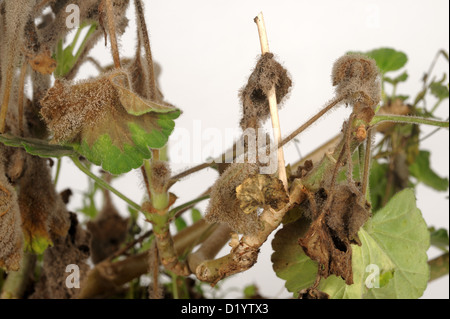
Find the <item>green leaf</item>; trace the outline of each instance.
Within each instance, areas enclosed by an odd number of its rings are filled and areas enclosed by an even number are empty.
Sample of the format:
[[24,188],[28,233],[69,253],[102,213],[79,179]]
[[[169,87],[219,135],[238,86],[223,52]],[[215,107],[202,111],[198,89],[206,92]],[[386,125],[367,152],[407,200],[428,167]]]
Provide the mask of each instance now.
[[385,76],[384,75],[383,80],[394,85],[398,84],[399,82],[403,82],[407,80],[408,79],[408,75],[406,71],[404,72],[398,76],[394,78],[392,78]]
[[432,188],[438,191],[446,191],[449,185],[449,181],[447,178],[443,178],[439,176],[431,169],[429,160],[430,152],[421,150],[416,158],[414,163],[409,166],[409,171],[411,175],[415,177],[419,181]]
[[[414,190],[406,189],[395,195],[384,208],[377,212],[364,226],[358,233],[362,246],[352,245],[352,264],[354,285],[348,285],[340,278],[333,275],[320,282],[319,289],[329,294],[331,298],[417,298],[421,296],[427,285],[429,274],[427,251],[430,243],[429,232],[420,212],[415,203]],[[286,280],[286,288],[295,294],[302,289],[309,287],[314,282],[317,271],[317,264],[307,257],[296,242],[305,230],[304,222],[300,219],[294,223],[287,224],[276,234],[273,243],[274,254],[272,256],[273,267],[278,277]],[[369,280],[374,273],[374,282]]]
[[198,209],[194,208],[191,211],[191,216],[193,223],[194,223],[202,219],[203,217],[201,213]]
[[442,100],[443,100],[449,97],[449,91],[448,87],[438,82],[432,82],[429,87],[430,87],[430,91],[437,99]]
[[17,147],[21,147],[25,149],[30,154],[45,158],[49,158],[52,157],[56,158],[60,158],[64,156],[72,156],[76,154],[72,147],[66,146],[51,144],[46,141],[38,139],[32,138],[27,138],[19,137],[8,134],[0,134],[0,141],[7,146]]
[[448,251],[449,241],[449,237],[447,229],[441,228],[437,230],[436,230],[432,227],[428,230],[430,231],[430,235],[431,245],[432,245],[444,251]]
[[389,169],[388,164],[384,163],[380,164],[377,160],[373,160],[371,164],[369,183],[370,195],[372,208],[375,212],[382,206],[383,199],[386,195],[387,178],[386,178],[388,170]]
[[364,54],[372,58],[376,61],[378,67],[383,75],[388,72],[398,70],[403,67],[406,63],[408,59],[406,54],[400,51],[397,51],[391,48],[381,48],[377,49],[364,53]]
[[187,224],[185,220],[181,217],[176,217],[174,221],[177,231],[180,231],[187,227]]
[[[83,23],[78,29],[73,41],[70,45],[63,49],[63,42],[61,39],[58,43],[55,55],[54,57],[57,62],[57,66],[54,72],[55,77],[62,77],[68,74],[72,69],[78,60],[86,46],[88,40],[91,36],[97,29],[97,22],[90,25]],[[88,31],[79,47],[78,51],[73,56],[73,51],[78,41],[81,32],[85,27],[89,27]]]

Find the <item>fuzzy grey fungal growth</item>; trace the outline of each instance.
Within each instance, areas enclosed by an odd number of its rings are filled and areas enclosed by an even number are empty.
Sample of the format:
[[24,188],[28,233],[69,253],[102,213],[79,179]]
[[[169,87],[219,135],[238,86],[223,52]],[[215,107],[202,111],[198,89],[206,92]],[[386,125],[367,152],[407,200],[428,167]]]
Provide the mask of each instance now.
[[10,271],[16,271],[19,269],[23,251],[23,238],[21,224],[21,219],[19,207],[17,200],[17,195],[13,186],[9,183],[5,173],[4,149],[3,145],[0,145],[0,267]]
[[336,92],[337,98],[343,98],[344,103],[347,103],[353,105],[359,102],[371,107],[375,107],[381,100],[381,86],[379,70],[374,60],[365,56],[358,54],[349,54],[341,57],[334,63],[332,73],[332,82],[333,86],[336,86]]
[[41,101],[42,106],[41,115],[54,135],[55,142],[72,141],[81,130],[83,126],[93,126],[102,116],[106,107],[113,105],[115,100],[117,100],[117,93],[110,79],[109,73],[92,80],[85,80],[73,85],[69,81],[60,80],[56,81],[53,87],[48,90],[47,94]]
[[210,195],[210,201],[206,213],[205,219],[211,223],[217,222],[226,224],[235,232],[246,234],[252,234],[260,230],[260,225],[257,213],[245,214],[240,206],[240,202],[237,198],[236,193],[236,188],[248,177],[258,173],[258,165],[249,163],[233,163],[227,168],[217,180],[213,186]]
[[166,190],[169,180],[171,176],[171,171],[169,166],[167,162],[157,160],[152,163],[151,172],[151,178],[150,182],[152,189],[153,189],[158,193],[164,192]]
[[270,117],[270,110],[267,96],[271,88],[275,86],[277,102],[279,106],[283,99],[288,94],[289,90],[292,85],[292,81],[289,76],[286,69],[283,68],[281,64],[276,61],[272,53],[266,53],[260,57],[246,85],[240,92],[240,96],[243,106],[243,115],[240,124],[243,130],[250,127],[256,129],[259,125]]

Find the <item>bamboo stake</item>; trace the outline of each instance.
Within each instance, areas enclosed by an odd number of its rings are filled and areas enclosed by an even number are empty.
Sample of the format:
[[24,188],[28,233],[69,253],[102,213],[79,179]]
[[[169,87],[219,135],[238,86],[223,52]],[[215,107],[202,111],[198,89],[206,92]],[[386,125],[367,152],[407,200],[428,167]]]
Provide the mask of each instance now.
[[[276,96],[275,85],[269,90],[268,98],[271,116],[274,138],[276,145],[280,145],[282,141],[279,119]],[[267,35],[263,15],[261,11],[256,18],[255,16],[254,22],[257,24],[260,41],[261,49],[261,54],[270,53],[269,48]],[[284,156],[283,148],[277,148],[278,162],[278,177],[283,183],[286,190],[288,189],[287,179]]]

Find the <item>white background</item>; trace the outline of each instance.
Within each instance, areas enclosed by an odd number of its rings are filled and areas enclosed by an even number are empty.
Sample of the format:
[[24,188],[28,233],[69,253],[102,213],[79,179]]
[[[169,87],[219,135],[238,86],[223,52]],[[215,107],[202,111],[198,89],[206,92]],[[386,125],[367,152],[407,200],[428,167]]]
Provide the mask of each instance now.
[[[347,51],[365,51],[381,47],[390,47],[405,52],[408,56],[407,68],[409,75],[408,81],[398,87],[398,93],[415,96],[421,88],[421,79],[439,48],[449,52],[449,2],[445,0],[421,1],[331,1],[217,1],[206,0],[176,1],[145,1],[146,16],[154,59],[163,67],[159,82],[167,101],[181,108],[184,113],[176,122],[175,136],[180,129],[192,132],[196,123],[201,125],[202,129],[215,128],[225,135],[227,129],[239,128],[240,110],[238,90],[244,86],[260,52],[257,29],[253,19],[261,10],[264,14],[271,51],[275,53],[277,58],[289,71],[294,83],[289,98],[280,112],[281,129],[284,136],[302,124],[333,96],[330,75],[333,62]],[[225,280],[222,286],[226,298],[241,297],[243,286],[256,283],[262,296],[274,298],[288,298],[292,296],[284,287],[284,282],[275,276],[270,260],[272,235],[263,246],[257,264],[250,270]],[[449,228],[449,213],[448,192],[436,192],[420,185],[417,189],[418,204],[429,226]],[[301,154],[306,154],[339,132],[344,118],[349,115],[349,110],[342,107],[298,137]],[[421,148],[432,151],[431,166],[442,176],[449,176],[449,132],[444,128],[423,142]],[[209,187],[217,177],[217,173],[209,169],[183,180],[171,189],[179,198],[178,204],[192,199]],[[69,207],[74,210],[80,207],[81,192],[85,189],[87,178],[65,159],[58,189],[69,187],[75,192]],[[132,172],[115,180],[112,185],[139,203],[145,194],[139,172]],[[130,19],[129,29],[120,39],[120,57],[132,57],[136,45],[134,8],[131,4],[127,14]],[[449,275],[429,285],[423,298],[449,298]],[[91,53],[103,66],[112,63],[109,47],[101,40]],[[295,162],[299,155],[293,143],[284,148],[287,163]],[[433,70],[437,78],[448,72],[448,64],[441,57]],[[199,163],[191,153],[190,162],[176,164],[172,168],[175,173]],[[91,64],[85,63],[78,78],[84,78],[98,74]],[[437,114],[448,119],[448,100],[439,107]],[[232,143],[225,144],[225,137],[221,146],[213,155],[218,155]],[[126,207],[118,198],[114,198],[115,203],[125,213]],[[430,248],[429,257],[437,256],[439,251]],[[423,136],[434,128],[422,127]],[[207,201],[197,206],[204,212]],[[209,144],[206,136],[201,145]],[[227,253],[229,248],[225,247],[221,254]],[[391,93],[388,83],[385,88]]]

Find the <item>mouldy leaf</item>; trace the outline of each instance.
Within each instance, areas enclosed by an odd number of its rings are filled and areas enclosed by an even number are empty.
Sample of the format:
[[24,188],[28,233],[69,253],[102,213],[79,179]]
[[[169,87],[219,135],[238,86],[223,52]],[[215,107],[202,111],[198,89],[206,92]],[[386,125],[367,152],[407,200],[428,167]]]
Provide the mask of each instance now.
[[17,195],[15,190],[8,181],[4,171],[3,154],[0,153],[0,267],[5,269],[8,271],[15,271],[19,270],[23,252],[23,238],[21,224],[21,218],[19,208],[17,201]]
[[412,176],[416,177],[419,181],[432,188],[438,191],[444,191],[448,190],[449,182],[447,178],[443,178],[439,176],[431,169],[430,164],[429,158],[430,156],[430,152],[421,150],[416,158],[414,163],[409,166],[409,171]]
[[29,251],[39,254],[43,253],[48,246],[53,244],[53,239],[60,237],[64,237],[67,233],[69,227],[68,214],[60,196],[54,189],[53,185],[46,161],[36,157],[28,156],[27,161],[27,169],[24,175],[20,180],[20,189],[18,198],[21,216],[25,242],[25,248]]
[[[83,278],[85,278],[90,267],[87,263],[89,251],[90,234],[79,225],[75,214],[70,213],[70,227],[67,236],[55,239],[54,246],[46,250],[43,257],[43,264],[41,276],[35,287],[35,291],[30,297],[30,299],[65,299],[74,298],[80,290],[67,285],[67,280],[73,281],[74,269],[67,270],[68,265],[77,265],[79,270],[81,289],[84,283]],[[67,277],[72,275],[72,279]]]
[[258,174],[247,178],[241,185],[236,188],[236,195],[240,202],[240,206],[244,213],[249,214],[256,212],[259,207],[265,208],[265,207],[269,206],[275,210],[281,209],[289,200],[289,198],[285,190],[282,182],[278,178],[264,174]]
[[379,77],[379,71],[374,60],[360,54],[348,54],[341,57],[334,63],[332,71],[332,82],[333,86],[336,86],[336,94],[338,98],[342,98],[344,102],[355,106],[360,103],[372,109],[378,104],[381,99],[381,85]]
[[73,85],[64,81],[57,81],[41,102],[43,106],[41,113],[49,128],[54,134],[54,140],[59,143],[69,144],[78,152],[94,164],[101,165],[103,169],[114,174],[120,174],[142,166],[143,160],[151,157],[150,148],[160,148],[164,146],[174,128],[174,121],[180,114],[180,110],[170,105],[142,99],[128,89],[129,85],[128,76],[123,70],[115,70],[94,80],[86,81]]
[[[429,274],[429,268],[427,262],[427,252],[430,242],[430,238],[427,226],[419,210],[416,206],[414,193],[412,189],[405,189],[394,196],[385,207],[376,213],[363,227],[358,233],[362,246],[352,245],[352,264],[354,284],[348,285],[340,278],[333,276],[321,281],[318,289],[330,295],[330,298],[375,298],[379,299],[394,298],[408,299],[421,297],[427,285]],[[274,253],[272,259],[274,269],[279,277],[286,280],[286,288],[296,294],[301,290],[309,287],[314,281],[317,271],[317,264],[308,258],[300,247],[295,247],[296,237],[301,235],[298,225],[299,221],[286,225],[277,233],[273,242]],[[379,288],[376,288],[376,281],[372,283],[370,276],[374,267],[379,270]]]
[[232,230],[239,233],[248,234],[254,233],[260,229],[259,219],[256,211],[249,214],[244,213],[240,206],[240,202],[236,195],[236,188],[248,177],[257,174],[258,168],[257,164],[245,163],[232,163],[222,174],[216,181],[211,190],[209,204],[207,208],[205,217],[206,221],[211,223],[218,222],[227,224]]
[[270,110],[267,96],[272,87],[275,87],[276,99],[279,105],[287,94],[292,85],[292,81],[288,75],[287,70],[282,67],[274,58],[273,53],[266,53],[260,57],[252,73],[249,77],[248,82],[245,87],[241,89],[240,96],[243,106],[243,116],[240,123],[243,130],[250,127],[255,129],[261,123],[268,119],[270,115]]

